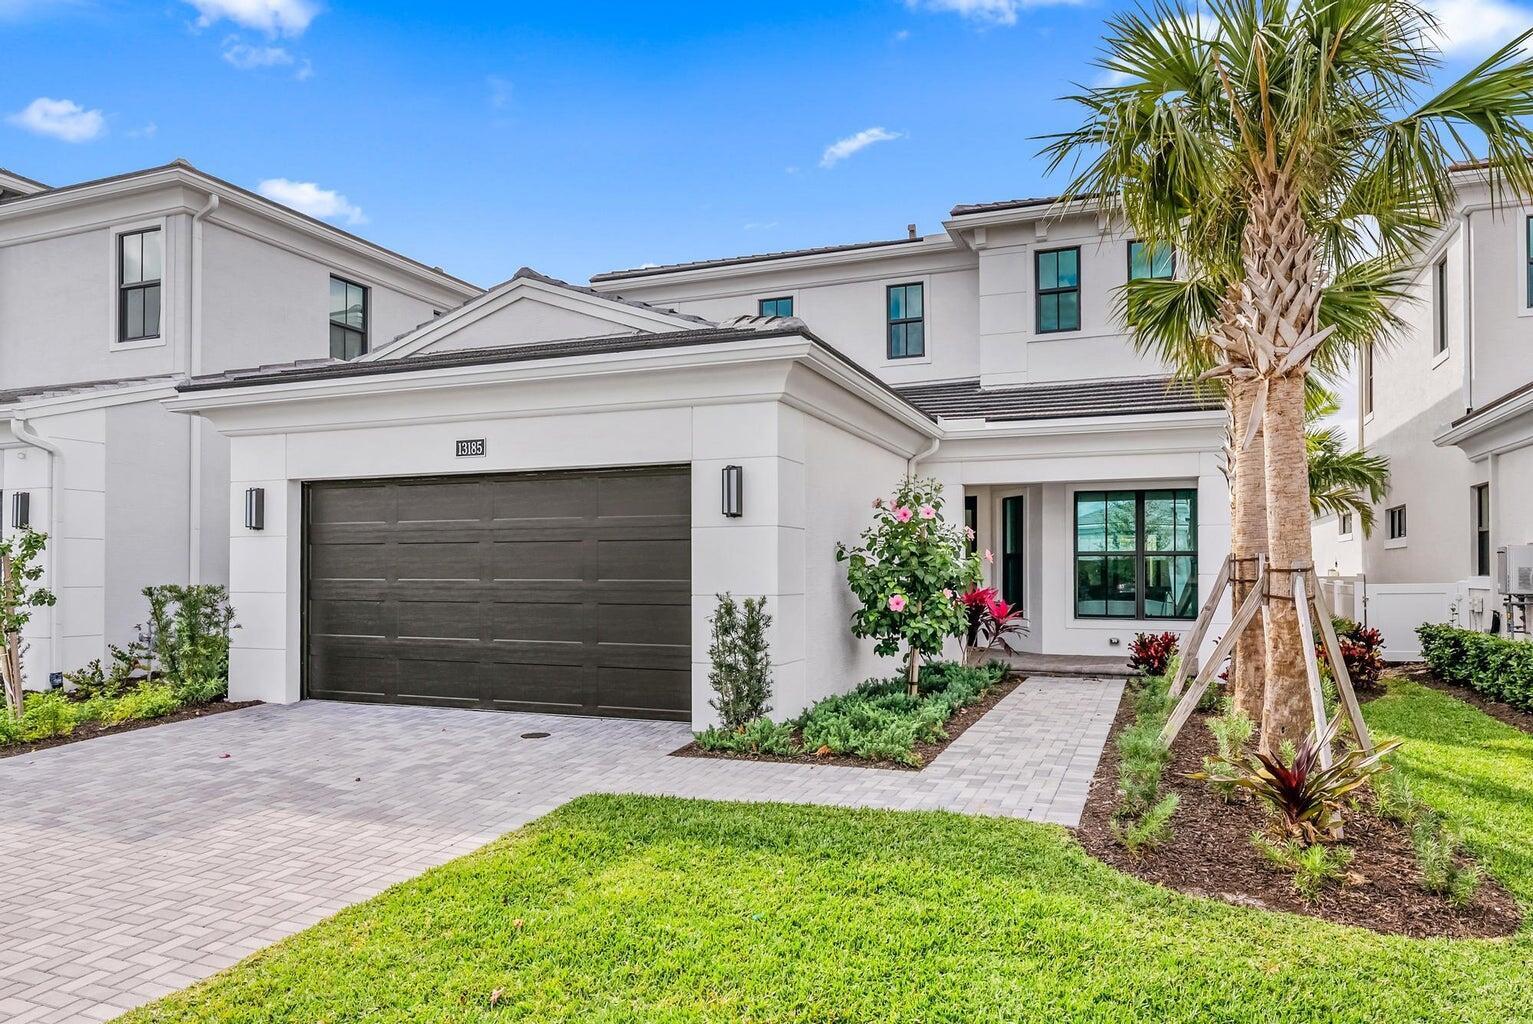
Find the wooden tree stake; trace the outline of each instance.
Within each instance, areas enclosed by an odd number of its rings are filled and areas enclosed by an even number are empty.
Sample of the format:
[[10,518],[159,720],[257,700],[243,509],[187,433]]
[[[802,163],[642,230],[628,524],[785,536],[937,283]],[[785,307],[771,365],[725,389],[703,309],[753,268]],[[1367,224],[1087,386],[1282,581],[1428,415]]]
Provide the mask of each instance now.
[[1320,630],[1340,698],[1360,747],[1365,753],[1371,755],[1375,748],[1369,728],[1363,718],[1335,631],[1330,610],[1317,576],[1313,590],[1313,606],[1320,625]]
[[[1310,614],[1311,607],[1305,569],[1301,568],[1292,573],[1292,592],[1297,610],[1298,626],[1304,654],[1306,673],[1311,704],[1314,735],[1317,739],[1325,736],[1327,721],[1323,690],[1320,678]],[[1320,746],[1319,756],[1322,768],[1329,768],[1332,762],[1331,744],[1327,742]]]
[[1220,639],[1209,659],[1202,667],[1192,685],[1181,698],[1160,734],[1161,740],[1168,745],[1172,742],[1190,717],[1213,678],[1234,647],[1238,639],[1260,610],[1267,571],[1263,564],[1253,588],[1234,616],[1229,628]]
[[1184,638],[1182,656],[1168,692],[1171,697],[1178,697],[1189,673],[1196,674],[1198,666],[1197,653],[1206,634],[1217,606],[1231,581],[1232,571],[1232,556],[1226,555],[1210,594],[1201,609],[1192,631]]

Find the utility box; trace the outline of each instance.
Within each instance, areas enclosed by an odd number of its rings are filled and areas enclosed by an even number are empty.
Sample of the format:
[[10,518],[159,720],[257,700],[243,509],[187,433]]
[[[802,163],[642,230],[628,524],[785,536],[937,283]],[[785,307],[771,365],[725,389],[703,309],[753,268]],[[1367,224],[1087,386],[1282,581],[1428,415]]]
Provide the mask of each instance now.
[[1497,588],[1502,595],[1533,596],[1533,544],[1506,545],[1497,549]]

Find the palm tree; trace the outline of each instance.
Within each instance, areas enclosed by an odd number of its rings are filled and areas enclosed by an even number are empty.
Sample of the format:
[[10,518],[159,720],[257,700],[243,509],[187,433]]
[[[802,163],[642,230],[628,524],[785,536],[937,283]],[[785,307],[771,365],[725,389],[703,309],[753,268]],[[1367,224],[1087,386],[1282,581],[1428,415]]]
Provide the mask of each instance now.
[[1352,514],[1356,517],[1365,535],[1370,534],[1375,521],[1374,508],[1384,497],[1388,474],[1388,459],[1359,449],[1348,449],[1345,437],[1338,426],[1322,427],[1321,422],[1339,412],[1339,403],[1335,395],[1318,387],[1312,387],[1308,396],[1306,444],[1311,510],[1315,516]]
[[1062,200],[1093,199],[1116,205],[1147,243],[1172,245],[1234,283],[1221,329],[1208,332],[1218,373],[1252,389],[1252,413],[1242,440],[1261,434],[1271,594],[1265,604],[1263,742],[1270,746],[1303,736],[1309,719],[1298,603],[1283,597],[1293,573],[1312,566],[1304,410],[1305,379],[1339,322],[1323,323],[1325,286],[1351,274],[1353,280],[1394,282],[1452,210],[1456,185],[1452,165],[1474,158],[1472,135],[1484,146],[1483,172],[1494,194],[1533,195],[1533,131],[1523,121],[1533,114],[1533,60],[1520,49],[1531,32],[1517,37],[1434,97],[1417,99],[1440,66],[1437,22],[1413,0],[1213,0],[1206,15],[1172,0],[1112,17],[1101,66],[1121,80],[1071,97],[1085,108],[1084,124],[1049,143],[1053,168],[1071,162],[1074,173]]

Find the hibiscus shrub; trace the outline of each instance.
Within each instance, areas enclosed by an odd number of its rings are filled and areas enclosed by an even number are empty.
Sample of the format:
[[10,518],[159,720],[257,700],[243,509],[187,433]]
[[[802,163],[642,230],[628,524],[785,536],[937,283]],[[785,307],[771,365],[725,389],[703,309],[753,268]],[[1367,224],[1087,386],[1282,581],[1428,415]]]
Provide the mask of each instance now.
[[1171,631],[1157,634],[1140,632],[1136,635],[1130,646],[1130,667],[1146,676],[1157,677],[1166,675],[1172,657],[1177,653],[1179,646],[1179,636]]
[[848,562],[848,584],[862,607],[852,614],[852,634],[876,640],[875,652],[882,656],[904,655],[908,690],[916,694],[920,658],[938,656],[947,638],[965,635],[969,615],[959,596],[981,578],[979,557],[967,553],[965,530],[942,519],[941,485],[936,481],[905,478],[892,498],[874,498],[874,524],[862,532],[860,545],[837,544],[836,560]]

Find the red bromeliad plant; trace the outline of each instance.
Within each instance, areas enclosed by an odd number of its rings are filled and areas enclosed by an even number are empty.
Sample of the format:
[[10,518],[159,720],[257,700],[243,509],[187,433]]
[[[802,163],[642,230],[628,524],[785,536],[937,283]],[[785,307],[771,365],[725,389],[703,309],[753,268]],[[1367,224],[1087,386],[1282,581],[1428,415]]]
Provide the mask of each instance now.
[[[1355,621],[1340,618],[1333,620],[1342,657],[1348,676],[1355,689],[1376,689],[1385,664],[1382,652],[1383,639],[1380,630],[1366,627]],[[1323,664],[1330,659],[1322,642],[1317,641],[1317,657]]]
[[1156,677],[1165,675],[1168,670],[1171,658],[1177,653],[1179,646],[1179,636],[1169,631],[1158,634],[1148,633],[1137,633],[1130,647],[1130,667],[1148,676]]

